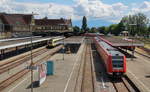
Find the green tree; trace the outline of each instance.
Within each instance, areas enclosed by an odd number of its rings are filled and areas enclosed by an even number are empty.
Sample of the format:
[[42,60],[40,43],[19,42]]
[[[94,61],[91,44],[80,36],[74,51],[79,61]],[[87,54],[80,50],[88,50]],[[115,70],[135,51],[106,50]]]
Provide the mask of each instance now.
[[117,31],[117,26],[119,25],[115,24],[113,24],[109,26],[109,30],[111,34],[117,35],[118,34]]
[[142,35],[144,36],[147,32],[146,27],[147,29],[147,24],[149,23],[149,19],[146,17],[147,16],[142,13],[137,13],[137,14],[126,16],[121,19],[123,20],[121,20],[129,32],[130,34],[134,36],[135,34]]
[[101,26],[103,27],[98,27],[98,29],[97,29],[99,33],[105,34],[105,26]]
[[90,30],[90,28],[88,26],[85,30],[85,32],[89,32]]
[[91,33],[95,33],[98,32],[96,27],[92,27],[90,31]]
[[147,37],[149,37],[150,35],[150,25],[147,29]]
[[82,29],[85,33],[87,30],[87,20],[85,16],[84,15],[82,22]]
[[125,31],[125,28],[122,21],[118,24],[117,25],[115,29],[114,35],[118,36],[122,31]]
[[76,33],[80,32],[80,28],[78,26],[74,26],[73,29],[74,32]]
[[105,27],[104,35],[105,34],[106,36],[109,32],[110,34],[110,28],[109,27]]

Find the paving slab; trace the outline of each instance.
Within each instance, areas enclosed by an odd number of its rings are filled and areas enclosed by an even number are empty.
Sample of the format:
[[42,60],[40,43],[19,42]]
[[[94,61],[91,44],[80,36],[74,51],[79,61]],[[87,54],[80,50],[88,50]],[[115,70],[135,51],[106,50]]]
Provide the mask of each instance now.
[[139,55],[135,53],[136,59],[135,57],[132,61],[129,57],[127,60],[127,74],[131,80],[133,80],[137,86],[141,89],[142,92],[150,92],[150,59],[147,58],[143,56]]
[[[49,60],[54,62],[54,75],[50,76],[47,76],[46,81],[39,87],[34,87],[34,92],[71,92],[71,91],[73,92],[72,88],[70,88],[70,85],[72,85],[73,81],[69,81],[76,75],[73,74],[77,74],[77,70],[79,69],[74,69],[79,65],[77,64],[81,62],[77,62],[78,58],[79,55],[77,53],[71,54],[64,54],[64,61],[63,59],[63,55],[62,53],[58,53],[56,54],[49,59]],[[31,82],[31,76],[30,78],[31,74],[29,73],[13,85],[9,87],[5,90],[3,91],[6,92],[31,92],[31,90],[29,86],[30,86]],[[38,72],[36,69],[34,72],[34,81],[37,81],[38,79]],[[76,73],[71,73],[75,71],[76,71]],[[82,49],[78,49],[80,50]],[[83,51],[79,51],[81,52]]]

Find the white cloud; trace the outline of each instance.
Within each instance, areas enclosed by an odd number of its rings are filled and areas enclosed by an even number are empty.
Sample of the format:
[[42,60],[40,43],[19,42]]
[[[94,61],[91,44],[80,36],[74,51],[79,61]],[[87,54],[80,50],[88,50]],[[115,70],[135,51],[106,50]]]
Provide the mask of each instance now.
[[99,0],[75,0],[77,4],[75,7],[76,8],[74,8],[78,15],[82,15],[82,16],[84,15],[89,17],[89,19],[94,19],[92,18],[101,19],[105,19],[105,20],[113,22],[117,20],[121,20],[120,19],[125,13],[125,12],[128,8],[128,6],[123,5],[125,4],[120,3],[112,4],[113,5],[105,4],[101,1]]
[[72,0],[74,1],[74,5],[66,5],[54,3],[30,3],[32,2],[25,3],[21,2],[17,2],[14,0],[1,0],[0,5],[0,10],[1,12],[14,13],[31,13],[33,12],[39,14],[37,17],[39,18],[47,16],[50,18],[61,18],[59,17],[71,18],[74,20],[78,20],[82,19],[83,16],[87,16],[90,20],[94,19],[99,20],[105,20],[111,22],[115,22],[113,23],[119,22],[122,17],[123,16],[129,14],[129,13],[142,12],[149,16],[150,18],[150,2],[146,1],[145,1],[140,5],[136,6],[134,2],[134,6],[132,7],[127,6],[122,3],[108,4],[103,3],[101,0]]
[[1,0],[0,3],[0,11],[5,12],[11,12],[12,10],[10,6],[9,6],[11,1],[13,0]]
[[1,12],[14,13],[31,13],[33,12],[40,15],[38,15],[39,18],[47,16],[51,18],[58,18],[63,17],[70,18],[68,17],[73,16],[73,8],[70,6],[63,5],[52,3],[27,3],[17,2],[13,0],[2,0],[4,1],[0,2],[0,10]]
[[150,1],[144,1],[144,2],[136,6],[139,6],[137,7],[133,7],[129,13],[130,14],[134,14],[139,12],[144,13],[149,19],[150,17]]

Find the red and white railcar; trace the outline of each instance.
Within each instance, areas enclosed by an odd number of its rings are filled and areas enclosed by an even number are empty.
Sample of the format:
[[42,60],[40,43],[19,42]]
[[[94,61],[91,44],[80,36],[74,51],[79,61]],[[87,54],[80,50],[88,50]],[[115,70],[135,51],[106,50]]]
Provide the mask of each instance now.
[[126,71],[126,56],[120,52],[119,53],[118,49],[115,48],[110,45],[99,38],[97,37],[92,38],[94,39],[94,42],[96,46],[98,52],[102,58],[104,62],[107,72],[109,75],[118,76],[119,76],[123,75]]

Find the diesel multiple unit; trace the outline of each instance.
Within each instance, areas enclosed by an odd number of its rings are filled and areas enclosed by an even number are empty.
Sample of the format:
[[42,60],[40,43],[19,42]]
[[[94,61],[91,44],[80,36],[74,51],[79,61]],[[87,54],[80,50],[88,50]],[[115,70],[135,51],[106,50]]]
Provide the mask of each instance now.
[[98,52],[102,58],[103,60],[108,74],[114,76],[119,76],[123,75],[126,71],[126,59],[125,55],[118,51],[119,50],[115,48],[103,41],[98,37],[94,37],[94,42],[96,46]]

